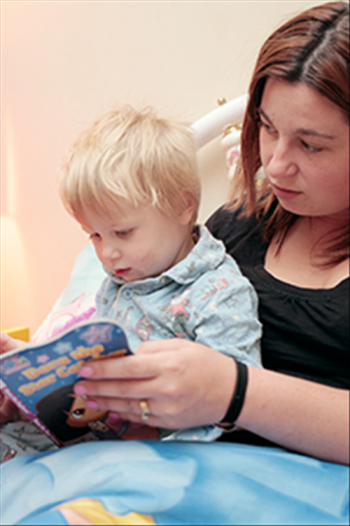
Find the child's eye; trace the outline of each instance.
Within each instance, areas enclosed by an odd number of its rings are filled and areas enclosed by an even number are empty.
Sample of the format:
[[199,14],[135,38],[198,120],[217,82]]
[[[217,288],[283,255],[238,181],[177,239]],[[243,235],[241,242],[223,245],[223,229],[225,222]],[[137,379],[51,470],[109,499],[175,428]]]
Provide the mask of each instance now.
[[116,231],[115,234],[120,237],[124,237],[131,233],[132,231],[132,229],[130,229],[126,230]]
[[100,235],[97,233],[93,233],[89,234],[89,238],[92,240],[95,240],[100,238]]

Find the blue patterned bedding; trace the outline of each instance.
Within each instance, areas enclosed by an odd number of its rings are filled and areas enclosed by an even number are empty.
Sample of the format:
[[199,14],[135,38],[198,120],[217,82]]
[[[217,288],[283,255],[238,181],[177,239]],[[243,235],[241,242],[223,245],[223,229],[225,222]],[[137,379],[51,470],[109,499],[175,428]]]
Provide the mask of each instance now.
[[93,442],[76,445],[51,452],[14,458],[1,466],[1,524],[28,524],[32,525],[73,524],[146,524],[183,525],[188,524],[229,525],[342,525],[349,524],[349,467],[319,461],[279,449],[224,443],[121,442]]

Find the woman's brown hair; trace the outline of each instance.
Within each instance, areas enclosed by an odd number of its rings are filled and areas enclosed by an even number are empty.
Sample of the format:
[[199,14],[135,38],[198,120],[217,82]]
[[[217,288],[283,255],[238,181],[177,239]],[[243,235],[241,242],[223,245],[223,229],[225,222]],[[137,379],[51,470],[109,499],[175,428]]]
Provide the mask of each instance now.
[[[280,233],[280,243],[282,243],[285,235],[296,219],[295,215],[286,211],[281,207],[265,179],[257,183],[256,174],[261,165],[259,149],[259,120],[258,111],[267,79],[271,77],[294,83],[303,83],[315,90],[341,108],[348,123],[349,115],[349,6],[343,2],[331,2],[309,9],[287,22],[273,33],[262,46],[256,64],[249,89],[249,100],[243,123],[241,141],[241,157],[231,187],[228,208],[233,209],[243,208],[243,215],[250,215],[254,213],[259,217],[271,211],[270,218],[265,224],[264,235],[269,242],[276,233]],[[328,246],[326,265],[333,265],[347,258],[349,254],[349,221],[345,226],[332,234],[332,240]]]

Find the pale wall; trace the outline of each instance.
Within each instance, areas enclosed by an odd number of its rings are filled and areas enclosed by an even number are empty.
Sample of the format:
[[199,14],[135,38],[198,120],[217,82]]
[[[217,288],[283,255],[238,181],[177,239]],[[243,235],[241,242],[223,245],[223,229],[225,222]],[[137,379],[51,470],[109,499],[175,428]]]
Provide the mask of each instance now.
[[[151,104],[167,115],[177,115],[191,122],[215,108],[217,98],[224,95],[228,100],[245,92],[256,55],[263,40],[282,22],[303,9],[323,2],[307,1],[253,1],[135,2],[129,1],[80,1],[1,1],[1,42],[2,82],[1,108],[2,130],[2,247],[1,326],[6,327],[28,324],[34,332],[66,284],[74,258],[87,242],[85,235],[64,210],[57,195],[56,186],[58,167],[72,140],[95,119],[118,103]],[[223,155],[217,140],[200,151],[200,164],[203,182],[203,200],[200,216],[202,221],[224,200],[227,190]]]

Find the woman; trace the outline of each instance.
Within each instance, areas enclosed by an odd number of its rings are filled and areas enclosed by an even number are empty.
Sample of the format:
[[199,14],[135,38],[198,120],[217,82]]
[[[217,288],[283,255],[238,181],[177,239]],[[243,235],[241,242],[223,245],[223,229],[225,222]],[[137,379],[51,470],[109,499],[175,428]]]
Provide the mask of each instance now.
[[[97,362],[81,370],[82,382],[92,407],[113,410],[123,418],[159,427],[182,428],[217,422],[224,426],[235,426],[287,448],[333,462],[349,464],[349,377],[348,318],[349,266],[348,241],[349,199],[349,12],[346,3],[336,2],[319,6],[302,13],[275,32],[262,47],[250,86],[248,107],[243,126],[241,165],[234,180],[229,206],[216,212],[207,223],[213,233],[223,241],[257,289],[264,332],[262,347],[265,369],[245,368],[227,356],[195,343],[178,339],[143,343],[135,356]],[[261,187],[255,181],[255,173],[262,164],[267,177]],[[235,440],[240,431],[227,434],[227,440]]]

